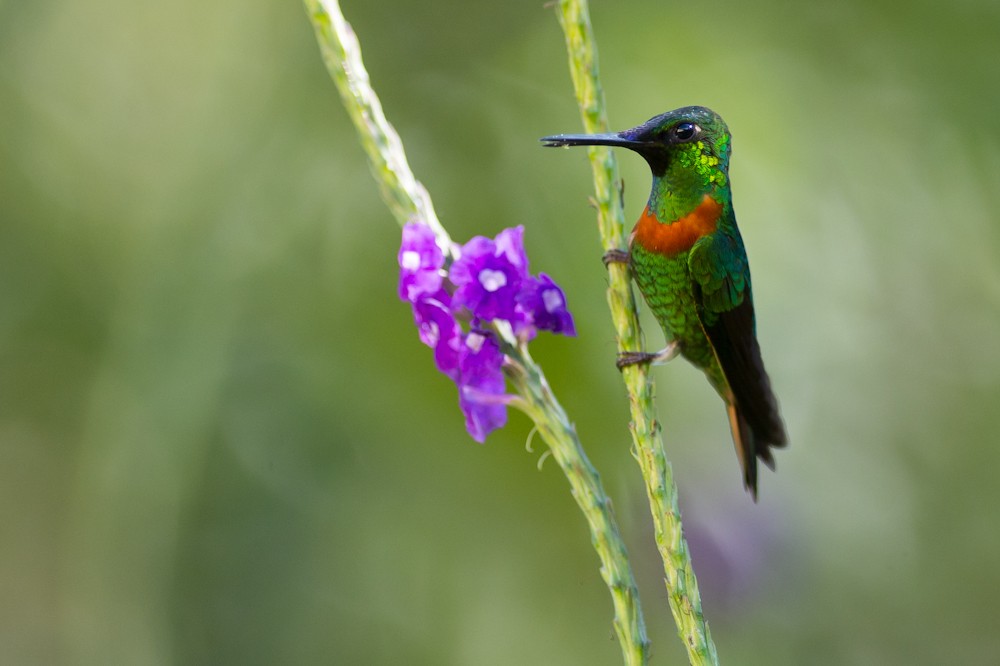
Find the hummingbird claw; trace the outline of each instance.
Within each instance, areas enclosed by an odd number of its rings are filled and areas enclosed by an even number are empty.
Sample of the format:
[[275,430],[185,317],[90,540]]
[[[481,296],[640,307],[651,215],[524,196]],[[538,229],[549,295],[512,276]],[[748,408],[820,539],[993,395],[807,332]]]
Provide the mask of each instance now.
[[629,255],[627,251],[617,249],[613,249],[608,251],[602,256],[602,260],[606,267],[613,263],[620,263],[629,264]]
[[616,366],[619,370],[623,370],[626,367],[639,364],[648,363],[654,354],[643,352],[631,352],[626,351],[622,352],[619,352],[616,361]]
[[664,363],[673,359],[680,352],[678,342],[674,341],[658,352],[653,352],[629,351],[619,352],[616,362],[616,367],[621,370],[628,366],[641,364],[656,365]]

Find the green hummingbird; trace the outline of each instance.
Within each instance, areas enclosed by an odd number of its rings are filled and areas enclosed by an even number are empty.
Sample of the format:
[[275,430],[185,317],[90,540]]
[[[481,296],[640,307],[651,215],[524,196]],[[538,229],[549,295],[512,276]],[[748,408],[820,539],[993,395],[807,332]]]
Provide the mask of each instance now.
[[726,404],[733,438],[743,473],[744,485],[757,500],[757,458],[774,470],[771,447],[785,447],[787,438],[757,341],[748,257],[734,215],[728,170],[732,144],[731,135],[721,116],[702,106],[689,106],[658,115],[640,126],[617,133],[549,136],[541,139],[545,146],[607,145],[628,148],[644,158],[652,171],[652,187],[647,204],[630,237],[628,252],[611,251],[604,260],[627,262],[641,293],[663,330],[668,344],[660,353],[626,352],[618,358],[618,368],[637,363],[664,362],[679,353],[702,370]]

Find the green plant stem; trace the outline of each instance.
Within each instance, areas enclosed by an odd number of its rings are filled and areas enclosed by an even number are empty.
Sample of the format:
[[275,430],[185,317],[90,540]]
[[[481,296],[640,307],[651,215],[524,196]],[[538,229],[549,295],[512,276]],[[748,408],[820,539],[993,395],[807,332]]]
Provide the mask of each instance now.
[[[596,472],[584,452],[574,428],[550,388],[541,369],[531,358],[524,344],[518,343],[509,329],[498,325],[497,329],[510,359],[504,370],[519,395],[511,403],[530,416],[569,481],[572,493],[587,520],[593,544],[601,563],[601,573],[610,591],[615,614],[613,623],[627,666],[640,666],[648,662],[649,647],[637,588],[609,499]],[[335,0],[304,0],[326,64],[358,133],[384,200],[401,225],[415,218],[434,230],[439,245],[454,256],[452,240],[438,220],[427,192],[410,171],[399,136],[386,119],[363,64],[358,41]]]
[[340,94],[345,107],[357,131],[361,144],[367,155],[371,171],[384,201],[401,226],[412,219],[417,219],[431,227],[446,254],[453,254],[451,239],[438,218],[427,190],[414,176],[409,166],[399,135],[385,117],[380,101],[372,86],[362,59],[360,44],[351,26],[345,19],[336,0],[304,0],[314,29],[324,62]]
[[[634,453],[645,481],[654,527],[655,539],[664,564],[665,580],[670,606],[680,635],[692,665],[718,664],[717,653],[703,614],[699,590],[683,532],[672,468],[666,458],[654,404],[654,388],[648,374],[648,367],[640,364],[626,367],[622,372],[629,399]],[[608,132],[605,100],[599,78],[597,53],[586,0],[560,0],[558,16],[565,35],[571,75],[585,131],[591,133]],[[622,189],[616,161],[610,148],[597,146],[589,149],[595,187],[599,230],[604,251],[626,249]],[[631,286],[627,265],[612,262],[609,266],[608,300],[616,333],[619,351],[636,351],[644,348],[634,295]]]
[[551,390],[540,368],[531,358],[525,346],[521,345],[516,349],[507,351],[513,363],[506,368],[506,373],[520,398],[516,405],[530,417],[570,484],[572,495],[585,516],[591,531],[592,543],[602,564],[600,572],[611,593],[615,614],[614,627],[620,642],[626,664],[647,664],[649,647],[636,585],[609,498],[605,493],[598,473],[589,460],[567,415]]

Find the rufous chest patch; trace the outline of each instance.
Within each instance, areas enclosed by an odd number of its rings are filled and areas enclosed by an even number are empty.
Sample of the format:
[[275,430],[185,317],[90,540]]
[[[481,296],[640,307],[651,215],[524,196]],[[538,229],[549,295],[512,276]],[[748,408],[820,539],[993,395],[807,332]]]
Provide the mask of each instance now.
[[671,223],[660,222],[647,206],[631,234],[630,243],[638,243],[648,251],[666,255],[675,255],[689,250],[698,239],[716,230],[719,218],[723,208],[722,204],[706,194],[700,204],[689,214]]

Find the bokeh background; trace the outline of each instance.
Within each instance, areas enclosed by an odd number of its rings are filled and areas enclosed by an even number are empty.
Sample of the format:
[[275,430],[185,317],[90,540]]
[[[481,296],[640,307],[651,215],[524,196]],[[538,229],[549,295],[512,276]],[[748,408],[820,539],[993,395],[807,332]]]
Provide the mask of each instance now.
[[[482,447],[465,435],[453,385],[438,373],[395,294],[398,229],[382,204],[298,1],[0,1],[0,662],[7,664],[620,664],[608,598],[585,527],[556,466],[525,447],[531,424],[518,413]],[[1000,410],[1000,5],[993,0],[793,2],[596,2],[592,8],[612,124],[623,129],[673,107],[700,103],[720,111],[735,133],[734,198],[753,268],[761,342],[792,439],[754,506],[743,492],[722,406],[701,375],[681,362],[655,370],[665,435],[711,626],[724,664],[992,664],[1000,661]],[[360,36],[374,84],[445,224],[458,241],[523,223],[532,264],[563,284],[580,330],[578,339],[543,336],[532,345],[612,494],[631,552],[658,664],[684,663],[667,606],[641,481],[629,451],[626,404],[617,373],[585,153],[540,149],[538,136],[580,130],[557,19],[541,0],[488,3],[345,0],[345,12]],[[628,217],[639,214],[649,180],[641,159],[622,153]]]

